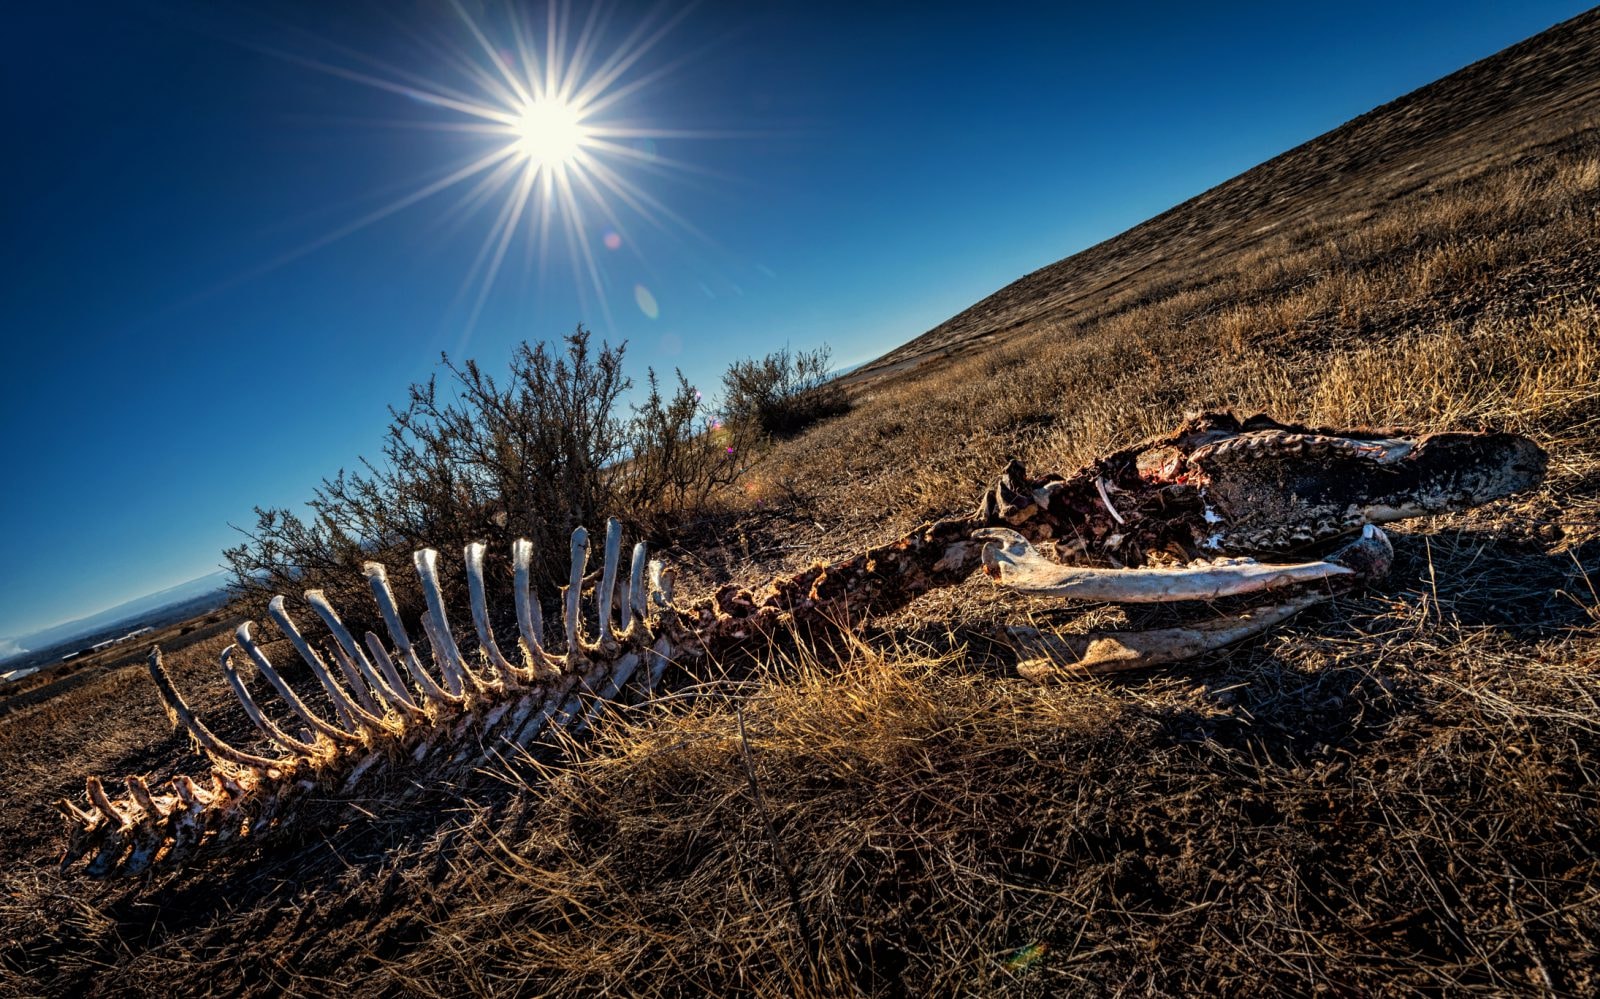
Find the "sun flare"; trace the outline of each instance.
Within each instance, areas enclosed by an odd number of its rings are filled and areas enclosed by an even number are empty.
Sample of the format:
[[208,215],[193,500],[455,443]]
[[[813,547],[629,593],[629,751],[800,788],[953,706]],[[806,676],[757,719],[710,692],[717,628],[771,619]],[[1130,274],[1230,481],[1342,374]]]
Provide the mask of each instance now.
[[458,297],[471,300],[463,328],[471,330],[496,283],[519,232],[526,234],[525,251],[542,276],[547,262],[556,257],[551,241],[564,238],[580,296],[591,298],[609,324],[608,288],[592,246],[598,241],[609,250],[638,245],[628,231],[629,218],[663,231],[699,232],[628,174],[661,175],[698,169],[657,152],[654,140],[708,137],[721,134],[655,127],[631,105],[674,66],[640,69],[646,57],[685,14],[647,14],[613,49],[606,44],[604,2],[598,3],[575,25],[568,5],[551,0],[542,32],[521,6],[490,4],[475,17],[457,0],[449,0],[470,45],[443,35],[431,40],[443,67],[456,77],[449,82],[352,54],[377,72],[296,56],[284,56],[308,67],[404,97],[428,110],[413,122],[418,128],[456,136],[478,147],[457,166],[282,258],[287,261],[450,189],[462,192],[445,214],[455,224],[486,213],[489,225]]
[[555,98],[535,99],[524,108],[510,129],[513,134],[516,152],[531,164],[547,168],[567,167],[577,159],[589,137],[579,110],[566,102]]

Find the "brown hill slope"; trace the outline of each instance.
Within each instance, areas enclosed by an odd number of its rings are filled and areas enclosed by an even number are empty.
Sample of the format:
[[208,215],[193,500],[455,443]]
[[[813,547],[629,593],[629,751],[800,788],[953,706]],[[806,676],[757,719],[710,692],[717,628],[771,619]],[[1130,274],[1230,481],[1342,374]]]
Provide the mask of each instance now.
[[1301,223],[1378,208],[1511,162],[1593,123],[1600,114],[1600,12],[1591,11],[1395,100],[1252,169],[1117,236],[1025,276],[857,371],[858,379],[973,349],[995,338],[1008,338],[1046,321],[1072,321],[1108,299],[1133,291],[1190,285],[1216,273],[1224,259],[1265,245],[1278,231]]

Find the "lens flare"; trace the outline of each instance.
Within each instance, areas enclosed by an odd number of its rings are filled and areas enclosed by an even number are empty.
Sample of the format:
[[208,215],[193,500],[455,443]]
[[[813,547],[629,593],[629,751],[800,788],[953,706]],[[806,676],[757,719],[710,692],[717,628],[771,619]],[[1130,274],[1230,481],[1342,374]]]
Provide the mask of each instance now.
[[634,297],[639,310],[648,318],[654,320],[659,318],[660,312],[658,304],[650,290],[641,284],[636,284],[634,288]]

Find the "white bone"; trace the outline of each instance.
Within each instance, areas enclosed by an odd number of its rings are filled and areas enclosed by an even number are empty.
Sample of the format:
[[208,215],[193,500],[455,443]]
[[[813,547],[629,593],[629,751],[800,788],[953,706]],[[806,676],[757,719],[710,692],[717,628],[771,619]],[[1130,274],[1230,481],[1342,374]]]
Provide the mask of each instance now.
[[345,744],[360,742],[359,736],[328,722],[311,711],[281,677],[262,651],[255,643],[251,633],[252,623],[247,621],[241,624],[236,631],[236,639],[262,675],[283,699],[294,713],[314,731]]
[[1328,562],[1265,564],[1246,559],[1227,564],[1206,564],[1169,568],[1109,569],[1064,566],[1044,558],[1021,535],[1006,529],[992,528],[974,535],[994,542],[984,547],[984,563],[998,571],[1000,584],[1029,594],[1059,596],[1075,600],[1138,603],[1212,599],[1352,574],[1351,569]]
[[267,738],[285,751],[308,758],[318,753],[318,747],[290,736],[265,716],[233,666],[232,655],[236,646],[230,645],[221,652],[220,666],[227,681],[250,719]]
[[365,562],[362,570],[368,579],[369,585],[386,626],[403,662],[420,664],[408,635],[400,618],[397,604],[387,579],[386,567],[376,562]]
[[439,636],[437,626],[430,613],[425,611],[420,621],[425,634],[434,652],[434,661],[443,679],[445,689],[453,696],[458,699],[464,698],[466,693],[463,673],[457,664],[452,662],[444,645],[445,639]]
[[376,696],[375,716],[386,722],[393,716],[405,717],[422,715],[421,710],[407,705],[376,672],[363,656],[360,661],[351,660],[340,645],[335,644],[332,651],[343,672],[348,676],[355,677]]
[[575,682],[569,690],[567,698],[557,711],[553,712],[549,720],[555,727],[566,727],[579,717],[579,712],[585,695],[592,694],[596,689],[590,681],[598,679],[598,675],[604,667],[604,663],[592,663],[586,672],[578,675]]
[[391,692],[408,708],[422,710],[396,669],[393,658],[384,647],[380,638],[374,632],[368,631],[363,635],[372,658],[381,672]]
[[610,643],[613,638],[612,608],[616,593],[617,573],[620,556],[622,526],[620,520],[614,517],[608,519],[603,558],[603,571],[597,595],[599,619],[599,639],[602,644]]
[[589,545],[587,530],[581,526],[574,529],[570,544],[570,559],[571,565],[569,581],[565,594],[564,619],[568,657],[580,655],[582,633],[580,613],[582,581],[586,571]]
[[310,667],[325,690],[342,722],[349,731],[356,732],[360,726],[382,728],[382,720],[359,706],[333,677],[322,659],[304,638],[285,609],[285,597],[278,595],[269,600],[268,613]]
[[514,583],[514,593],[520,634],[529,657],[538,667],[547,667],[548,663],[543,645],[543,623],[542,614],[538,601],[530,592],[531,561],[533,548],[532,543],[525,539],[519,539],[513,543]]
[[645,683],[645,692],[648,696],[653,693],[659,684],[664,673],[671,660],[673,648],[669,639],[664,637],[657,640],[652,646],[648,654],[650,664]]
[[344,679],[343,687],[352,699],[352,706],[358,706],[374,718],[380,719],[386,711],[386,707],[380,707],[378,700],[361,676],[355,664],[336,642],[331,649],[334,661]]
[[569,692],[578,684],[579,678],[576,673],[568,672],[552,681],[536,711],[521,728],[517,730],[512,738],[512,742],[517,745],[526,745],[532,742],[561,710],[562,705],[566,703]]
[[161,697],[177,719],[206,754],[218,760],[233,763],[262,771],[282,768],[285,761],[273,760],[243,752],[230,745],[210,731],[199,718],[194,715],[167,675],[159,649],[152,649],[148,662],[149,670]]
[[621,610],[621,626],[624,631],[631,629],[635,614],[642,618],[645,614],[646,608],[645,576],[648,559],[648,545],[641,540],[634,547],[632,554],[631,569],[625,592]]
[[467,545],[464,552],[472,617],[481,649],[503,683],[513,687],[518,686],[519,672],[506,658],[496,644],[487,613],[483,572],[483,562],[485,547],[481,542],[474,542]]
[[436,664],[444,675],[451,693],[461,693],[465,689],[477,687],[450,631],[437,571],[437,552],[429,547],[413,553],[414,563],[420,579],[427,608],[423,624],[435,651]]
[[1281,603],[1251,608],[1245,612],[1198,625],[1127,632],[1095,632],[1079,635],[1044,634],[1034,629],[1012,628],[1011,634],[1025,653],[1038,658],[1018,664],[1019,673],[1034,679],[1076,671],[1092,674],[1114,673],[1185,660],[1263,633],[1304,609],[1332,598],[1328,592],[1306,592]]
[[574,731],[581,733],[589,728],[607,704],[615,699],[623,686],[634,673],[640,661],[639,655],[632,653],[625,655],[614,664],[605,680],[596,691],[597,696],[595,702],[585,714]]
[[398,707],[396,694],[381,678],[377,677],[372,665],[321,589],[304,592],[304,598],[328,628],[338,647],[349,661],[348,668],[344,660],[340,660],[341,669],[346,672],[348,681],[365,709],[376,714],[382,714],[385,707],[378,705],[380,700],[389,706]]
[[387,579],[386,568],[380,563],[366,562],[363,568],[381,615],[404,664],[426,700],[441,706],[459,703],[459,696],[443,689],[424,668],[400,618],[397,604]]
[[1111,500],[1103,478],[1096,476],[1095,485],[1103,505],[1117,524],[1123,525],[1127,523],[1117,510]]
[[651,561],[649,566],[651,601],[657,608],[665,609],[671,606],[676,574],[672,567],[664,567],[661,561]]

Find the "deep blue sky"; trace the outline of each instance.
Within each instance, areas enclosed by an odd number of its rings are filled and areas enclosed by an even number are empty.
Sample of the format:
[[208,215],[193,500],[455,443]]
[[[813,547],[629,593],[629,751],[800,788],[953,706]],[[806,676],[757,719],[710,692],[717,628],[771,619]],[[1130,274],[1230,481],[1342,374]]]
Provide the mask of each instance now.
[[[8,9],[0,50],[3,123],[0,314],[6,356],[0,368],[0,636],[20,634],[211,571],[254,505],[299,505],[321,477],[376,451],[390,403],[434,370],[440,350],[501,366],[517,339],[552,339],[581,321],[628,346],[633,371],[680,366],[710,394],[728,361],[781,346],[831,345],[838,362],[865,361],[914,336],[1018,276],[1099,241],[1375,106],[1580,12],[1581,2],[1385,2],[1322,4],[867,5],[703,3],[678,23],[623,81],[667,69],[617,110],[632,122],[716,136],[656,138],[655,153],[704,172],[630,170],[627,176],[696,230],[655,231],[622,205],[623,246],[608,250],[601,223],[584,234],[601,270],[605,307],[579,292],[564,242],[553,242],[542,285],[520,239],[470,329],[476,285],[461,290],[501,200],[454,226],[445,218],[461,187],[287,261],[283,260],[485,147],[478,138],[404,125],[465,118],[308,67],[305,59],[370,71],[361,56],[460,87],[439,51],[473,42],[446,4],[48,4]],[[600,49],[621,40],[649,9],[617,5]],[[635,286],[649,288],[659,315],[642,311]],[[468,4],[491,24],[503,11]]]

